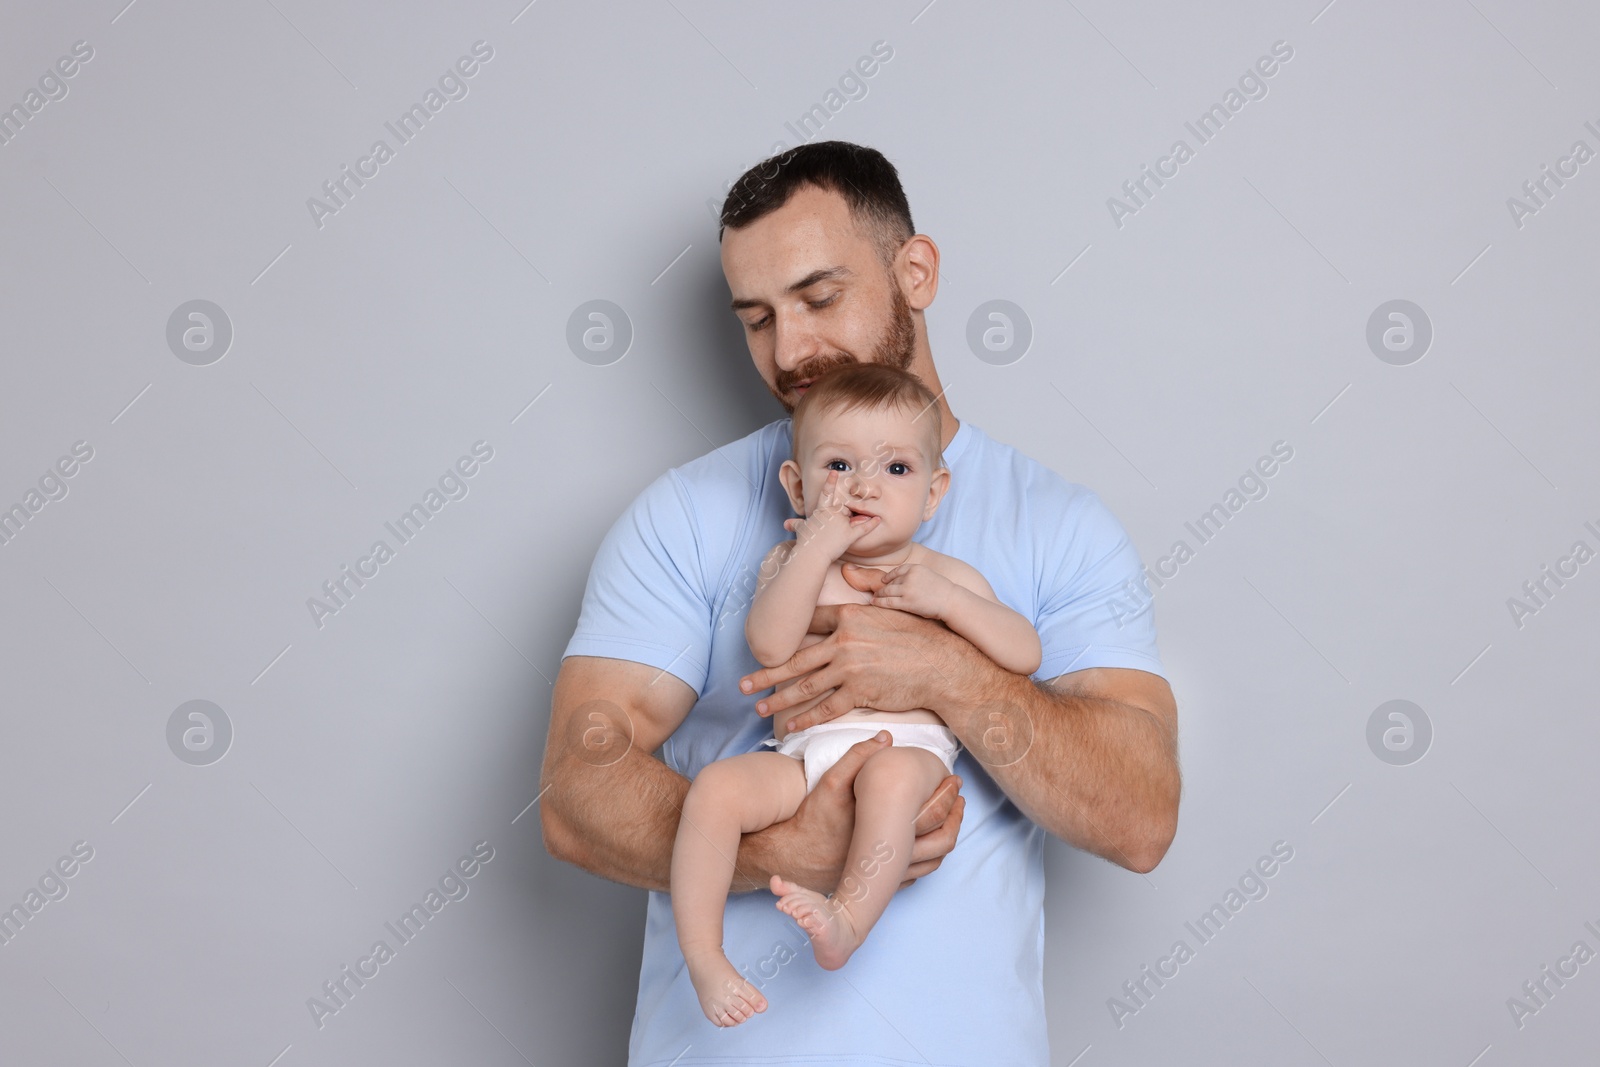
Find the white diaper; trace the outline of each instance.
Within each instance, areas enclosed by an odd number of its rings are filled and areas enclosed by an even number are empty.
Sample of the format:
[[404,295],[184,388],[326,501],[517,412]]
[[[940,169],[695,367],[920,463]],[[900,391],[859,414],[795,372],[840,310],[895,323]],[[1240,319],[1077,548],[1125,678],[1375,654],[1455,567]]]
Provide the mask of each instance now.
[[894,745],[924,748],[939,757],[950,772],[961,746],[957,737],[947,726],[936,723],[915,722],[905,723],[856,721],[824,722],[787,735],[781,742],[775,738],[767,738],[762,745],[776,747],[779,753],[803,760],[807,794],[812,791],[822,775],[837,762],[851,746],[873,737],[882,729],[890,732]]

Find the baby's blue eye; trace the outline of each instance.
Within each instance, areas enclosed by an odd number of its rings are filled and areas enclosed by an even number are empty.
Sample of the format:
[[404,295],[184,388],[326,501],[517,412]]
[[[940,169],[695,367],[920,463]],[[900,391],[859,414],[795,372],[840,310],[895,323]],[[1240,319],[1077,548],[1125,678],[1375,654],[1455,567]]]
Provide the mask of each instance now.
[[889,465],[888,469],[891,474],[898,475],[909,473],[910,468],[904,463],[897,462]]
[[835,460],[827,462],[826,469],[831,470],[835,470],[843,472],[848,470],[848,464],[842,460]]

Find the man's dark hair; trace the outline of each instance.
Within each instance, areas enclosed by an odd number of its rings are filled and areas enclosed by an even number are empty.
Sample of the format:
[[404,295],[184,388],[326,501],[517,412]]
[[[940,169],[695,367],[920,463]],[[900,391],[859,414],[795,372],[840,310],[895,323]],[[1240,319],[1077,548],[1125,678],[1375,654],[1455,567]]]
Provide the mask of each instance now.
[[842,141],[825,141],[800,145],[766,159],[747,170],[730,189],[720,214],[719,243],[726,228],[739,229],[783,207],[797,188],[808,184],[843,195],[860,227],[871,237],[884,264],[889,266],[901,245],[915,233],[909,205],[894,165],[878,150]]

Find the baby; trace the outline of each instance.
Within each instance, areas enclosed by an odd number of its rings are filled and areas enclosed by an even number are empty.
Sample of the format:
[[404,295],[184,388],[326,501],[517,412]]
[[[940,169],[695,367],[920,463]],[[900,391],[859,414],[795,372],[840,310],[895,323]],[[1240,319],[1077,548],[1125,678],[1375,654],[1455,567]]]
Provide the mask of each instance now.
[[[939,620],[1007,670],[1030,675],[1041,664],[1041,642],[1028,620],[1000,603],[981,574],[962,561],[928,549],[911,539],[936,510],[951,481],[941,457],[940,415],[933,394],[912,374],[881,364],[853,364],[826,374],[808,389],[793,413],[793,457],[780,468],[780,479],[798,515],[784,524],[797,537],[777,544],[764,560],[745,632],[753,653],[764,666],[776,666],[823,637],[807,632],[818,604],[871,603]],[[679,941],[698,999],[709,1021],[732,1027],[765,1010],[768,1002],[731,964],[722,951],[723,916],[741,836],[789,819],[826,770],[855,744],[886,731],[894,742],[871,755],[854,778],[855,820],[843,881],[829,897],[774,875],[770,882],[778,907],[806,929],[818,964],[829,971],[843,966],[881,916],[909,868],[916,816],[954,764],[960,741],[935,713],[924,709],[890,713],[859,709],[790,734],[787,723],[829,695],[825,693],[774,716],[774,752],[752,752],[712,762],[694,779],[685,800],[671,864],[671,898]],[[844,580],[842,562],[886,572],[877,593],[862,592]]]

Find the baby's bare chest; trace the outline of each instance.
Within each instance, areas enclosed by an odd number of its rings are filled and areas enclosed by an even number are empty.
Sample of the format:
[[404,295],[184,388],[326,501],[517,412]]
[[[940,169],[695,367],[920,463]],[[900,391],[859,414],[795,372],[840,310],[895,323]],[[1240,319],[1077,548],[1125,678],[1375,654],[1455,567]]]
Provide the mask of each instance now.
[[[869,604],[873,594],[859,590],[852,586],[843,578],[841,565],[836,561],[830,565],[825,577],[817,600],[818,606],[849,603],[860,604]],[[802,639],[800,647],[804,648],[823,640],[824,635],[808,632]]]
[[848,603],[867,604],[872,600],[872,594],[859,590],[852,586],[844,579],[840,563],[836,561],[828,567],[818,598],[818,605],[844,604]]

